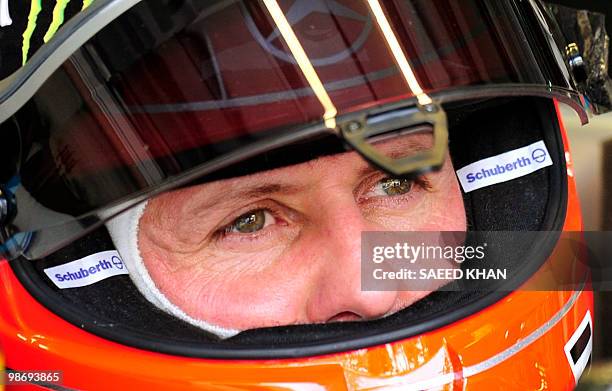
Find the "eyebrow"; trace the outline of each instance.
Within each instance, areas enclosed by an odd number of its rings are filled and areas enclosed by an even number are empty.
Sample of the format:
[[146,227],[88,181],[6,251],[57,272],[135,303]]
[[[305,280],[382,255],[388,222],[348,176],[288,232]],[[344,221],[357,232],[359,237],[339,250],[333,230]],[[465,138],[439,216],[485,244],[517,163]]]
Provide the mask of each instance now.
[[296,193],[300,191],[299,187],[291,184],[275,183],[266,183],[254,186],[247,185],[243,188],[233,189],[225,193],[220,190],[215,191],[214,195],[210,197],[203,203],[198,206],[198,210],[205,210],[223,203],[230,202],[237,200],[250,200],[260,198],[264,198],[269,195],[281,193],[288,194]]
[[277,193],[295,193],[299,191],[299,187],[295,185],[288,184],[274,183],[268,183],[242,190],[237,190],[235,195],[233,197],[257,198],[266,196]]

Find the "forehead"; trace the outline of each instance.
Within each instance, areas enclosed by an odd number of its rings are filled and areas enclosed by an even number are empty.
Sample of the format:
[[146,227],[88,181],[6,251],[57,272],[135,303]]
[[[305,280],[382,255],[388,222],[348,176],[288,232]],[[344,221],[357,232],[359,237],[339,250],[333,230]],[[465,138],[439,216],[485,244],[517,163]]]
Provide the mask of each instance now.
[[[178,190],[170,194],[180,194],[184,197],[194,196],[195,192],[207,191],[224,193],[225,191],[240,190],[242,196],[246,197],[279,192],[287,193],[296,192],[302,187],[311,185],[327,175],[337,177],[341,175],[359,177],[367,175],[378,170],[366,162],[357,152],[351,151],[316,158],[302,163],[256,172],[252,174],[225,179],[214,180],[197,186],[193,186]],[[432,142],[432,135],[428,133],[419,133],[400,136],[376,142],[376,148],[394,158],[404,157],[429,148]]]

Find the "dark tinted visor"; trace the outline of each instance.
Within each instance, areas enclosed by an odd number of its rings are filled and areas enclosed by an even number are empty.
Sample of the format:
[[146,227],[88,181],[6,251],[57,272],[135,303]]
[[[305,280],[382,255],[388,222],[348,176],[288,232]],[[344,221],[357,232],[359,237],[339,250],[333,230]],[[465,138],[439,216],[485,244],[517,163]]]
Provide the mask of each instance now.
[[[15,194],[15,217],[6,231],[2,250],[9,259],[21,255],[37,259],[74,240],[122,210],[153,195],[183,185],[287,165],[344,150],[346,144],[356,149],[367,159],[397,175],[417,174],[439,167],[440,147],[446,143],[441,105],[454,101],[506,96],[547,96],[564,101],[580,110],[580,97],[571,90],[569,75],[540,12],[530,2],[469,0],[453,1],[409,0],[382,1],[183,1],[171,3],[154,0],[139,3],[123,13],[119,1],[99,1],[64,27],[49,47],[41,49],[23,69],[2,84],[3,150],[10,161],[0,172],[5,193]],[[399,170],[389,169],[367,141],[389,133],[405,135],[416,125],[426,125],[436,139],[430,151],[418,156],[406,156]],[[355,138],[348,135],[353,127],[375,130]],[[108,24],[95,33],[87,26],[99,26]],[[108,15],[121,14],[108,23]],[[91,35],[83,45],[77,40]]]

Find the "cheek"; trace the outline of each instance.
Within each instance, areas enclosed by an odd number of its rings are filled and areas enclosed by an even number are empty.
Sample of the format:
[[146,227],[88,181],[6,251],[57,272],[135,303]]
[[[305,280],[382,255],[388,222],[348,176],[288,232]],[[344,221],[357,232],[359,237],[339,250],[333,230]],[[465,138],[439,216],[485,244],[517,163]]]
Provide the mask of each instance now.
[[285,254],[271,266],[260,270],[249,270],[242,265],[254,262],[269,262],[269,255],[263,254],[257,254],[237,261],[238,267],[228,272],[216,275],[190,297],[191,301],[184,304],[189,307],[196,318],[205,319],[215,324],[225,327],[244,329],[292,324],[301,322],[310,277],[298,272],[293,268],[287,266],[294,258],[292,254]]
[[441,174],[439,190],[434,193],[435,197],[432,197],[432,204],[429,210],[430,218],[428,222],[423,224],[423,230],[448,231],[467,231],[466,213],[462,195],[459,184],[452,165],[448,158],[444,170]]
[[285,252],[282,246],[262,251],[247,254],[209,253],[199,253],[179,254],[154,247],[144,237],[140,244],[145,265],[159,290],[174,304],[195,319],[202,319],[219,326],[229,328],[245,329],[296,323],[302,308],[308,279],[298,273],[287,273],[287,261],[292,255]]
[[466,214],[462,196],[459,190],[451,188],[446,189],[444,194],[441,192],[432,197],[427,210],[427,217],[420,218],[420,224],[413,230],[420,231],[467,231]]

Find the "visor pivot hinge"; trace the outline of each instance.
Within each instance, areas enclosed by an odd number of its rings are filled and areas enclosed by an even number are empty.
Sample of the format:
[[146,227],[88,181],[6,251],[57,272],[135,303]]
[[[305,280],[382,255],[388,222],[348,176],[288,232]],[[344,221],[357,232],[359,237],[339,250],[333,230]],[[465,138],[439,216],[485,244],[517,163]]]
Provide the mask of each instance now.
[[[357,115],[338,123],[337,130],[348,146],[359,153],[363,158],[375,167],[393,176],[414,177],[433,170],[438,170],[444,162],[448,145],[448,127],[446,115],[442,106],[430,100],[422,104],[401,106],[375,112],[368,115]],[[385,154],[384,149],[377,148],[377,143],[386,143],[395,138],[400,142],[421,133],[422,137],[429,138],[434,143],[428,150],[406,151],[405,156],[395,157]]]
[[566,46],[565,50],[569,67],[575,79],[579,83],[583,83],[588,79],[586,65],[582,56],[576,43],[571,43]]

